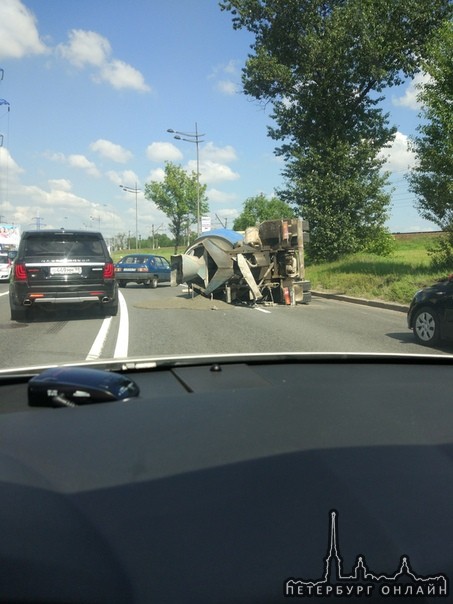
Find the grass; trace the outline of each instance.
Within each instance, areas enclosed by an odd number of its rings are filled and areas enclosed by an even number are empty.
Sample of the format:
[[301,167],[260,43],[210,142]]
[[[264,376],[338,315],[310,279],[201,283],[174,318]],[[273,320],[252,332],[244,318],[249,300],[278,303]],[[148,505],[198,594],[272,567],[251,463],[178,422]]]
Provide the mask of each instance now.
[[[129,249],[119,250],[112,252],[111,255],[114,262],[118,262],[120,259],[126,255],[137,253],[144,254],[153,254],[165,257],[168,261],[174,253],[174,247],[169,247],[167,248],[161,248],[157,249],[147,248],[142,248],[138,250]],[[185,248],[179,248],[179,253],[183,253]]]
[[395,239],[395,249],[391,256],[385,257],[369,254],[357,254],[332,263],[313,264],[306,267],[306,278],[311,281],[313,290],[324,290],[369,299],[377,299],[408,304],[416,290],[425,286],[430,285],[439,279],[446,276],[446,273],[433,270],[430,266],[430,259],[427,249],[437,235],[419,235],[411,237]]
[[[433,234],[421,234],[417,235],[395,237],[395,249],[391,256],[385,257],[369,254],[355,254],[336,262],[306,265],[306,278],[311,281],[312,290],[335,292],[357,297],[390,301],[408,304],[416,290],[428,285],[430,285],[447,274],[430,268],[430,260],[427,249],[437,235]],[[173,247],[156,250],[145,248],[138,251],[142,253],[152,253],[163,256],[169,260],[174,251]],[[133,253],[135,250],[123,250],[111,254],[115,262],[128,253]],[[184,249],[180,248],[179,252],[183,253]]]

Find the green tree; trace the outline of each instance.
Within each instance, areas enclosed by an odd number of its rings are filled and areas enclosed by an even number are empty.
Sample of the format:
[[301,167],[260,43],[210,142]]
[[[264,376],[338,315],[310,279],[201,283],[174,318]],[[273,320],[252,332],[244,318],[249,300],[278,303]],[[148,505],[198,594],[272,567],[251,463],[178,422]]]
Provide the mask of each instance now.
[[261,222],[265,220],[269,220],[291,218],[295,216],[294,210],[286,203],[275,197],[268,199],[263,193],[246,200],[243,205],[243,210],[239,217],[234,221],[233,229],[238,230],[244,230],[250,226],[254,226],[257,222]]
[[163,182],[155,181],[145,184],[144,191],[145,198],[153,201],[156,205],[170,220],[169,228],[175,239],[175,255],[182,242],[183,236],[192,224],[197,222],[198,208],[198,194],[199,196],[199,210],[200,216],[207,213],[209,209],[206,196],[206,185],[201,185],[198,190],[197,176],[194,171],[190,175],[180,166],[167,161],[165,165],[165,174]]
[[453,82],[453,24],[450,20],[444,24],[429,46],[429,53],[422,67],[430,79],[421,88],[418,98],[423,105],[420,116],[423,120],[418,128],[419,135],[410,143],[418,162],[409,175],[410,189],[417,195],[418,209],[422,217],[434,223],[447,233],[446,239],[433,249],[435,257],[437,248],[440,256],[444,258],[444,263],[451,263],[453,255]]
[[275,123],[269,130],[270,137],[282,143],[275,152],[285,158],[285,187],[278,194],[286,202],[298,205],[304,218],[309,219],[311,232],[310,255],[313,259],[334,259],[348,253],[360,250],[382,239],[390,199],[384,188],[388,176],[382,172],[383,162],[381,152],[393,139],[396,130],[388,125],[388,117],[379,106],[384,88],[399,84],[416,73],[420,56],[424,56],[428,37],[451,12],[450,0],[247,0],[226,0],[220,3],[221,8],[232,12],[234,29],[245,28],[254,34],[255,41],[243,71],[244,93],[273,106],[272,117]]
[[155,237],[155,244],[159,247],[170,247],[174,245],[175,241],[169,238],[167,234],[163,233],[158,233]]

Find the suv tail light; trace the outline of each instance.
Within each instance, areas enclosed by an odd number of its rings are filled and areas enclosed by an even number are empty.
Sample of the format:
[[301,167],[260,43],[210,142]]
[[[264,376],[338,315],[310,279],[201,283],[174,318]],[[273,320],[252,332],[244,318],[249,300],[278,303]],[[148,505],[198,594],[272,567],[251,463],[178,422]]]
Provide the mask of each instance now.
[[16,262],[14,266],[14,272],[15,280],[18,281],[26,281],[27,279],[27,271],[24,263],[18,263]]
[[113,279],[115,275],[115,268],[113,262],[109,262],[104,265],[103,274],[103,278],[106,279]]

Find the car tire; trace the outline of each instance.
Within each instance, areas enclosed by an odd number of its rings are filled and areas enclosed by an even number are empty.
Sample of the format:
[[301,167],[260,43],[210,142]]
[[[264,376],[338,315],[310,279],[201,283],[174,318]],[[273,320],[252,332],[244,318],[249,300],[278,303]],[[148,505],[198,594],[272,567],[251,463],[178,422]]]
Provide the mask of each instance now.
[[101,307],[104,316],[116,316],[118,313],[118,300],[116,300],[116,301],[105,304]]
[[151,279],[151,288],[156,289],[158,285],[158,277],[156,276]]
[[29,322],[31,319],[31,309],[13,306],[10,306],[10,317],[12,321],[23,322]]
[[429,307],[422,307],[415,314],[413,322],[413,333],[418,343],[427,346],[431,346],[437,344],[440,339],[440,328],[438,316],[435,310]]
[[145,288],[147,288],[151,287],[151,280],[147,280],[143,282]]
[[128,282],[123,281],[119,281],[118,284],[120,288],[122,288],[126,287],[127,283]]

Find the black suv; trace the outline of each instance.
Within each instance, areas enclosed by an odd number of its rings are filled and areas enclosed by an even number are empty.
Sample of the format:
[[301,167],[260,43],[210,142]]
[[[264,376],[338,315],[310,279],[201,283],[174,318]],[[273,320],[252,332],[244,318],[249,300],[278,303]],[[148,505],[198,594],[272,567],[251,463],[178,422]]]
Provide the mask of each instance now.
[[101,233],[84,231],[47,230],[25,231],[21,238],[10,281],[9,297],[12,320],[25,320],[31,318],[32,309],[38,305],[48,306],[97,304],[105,315],[116,315],[118,311],[118,290],[113,262]]

